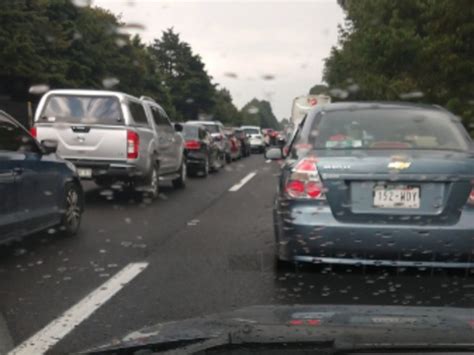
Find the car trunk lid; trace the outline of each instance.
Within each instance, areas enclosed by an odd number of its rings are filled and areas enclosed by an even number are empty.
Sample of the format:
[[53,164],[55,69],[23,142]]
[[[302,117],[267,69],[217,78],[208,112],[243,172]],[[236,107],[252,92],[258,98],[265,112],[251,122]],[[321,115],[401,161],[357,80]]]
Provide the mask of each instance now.
[[407,223],[411,221],[418,224],[452,224],[457,221],[470,193],[474,176],[474,156],[466,152],[444,151],[391,151],[387,150],[361,151],[330,150],[316,152],[318,162],[317,167],[326,191],[327,200],[336,219],[347,222],[382,223]]
[[58,124],[36,124],[38,141],[48,139],[52,139],[58,141],[58,154],[66,159],[94,160],[123,161],[127,161],[127,130],[125,126],[109,125],[88,125],[62,123]]

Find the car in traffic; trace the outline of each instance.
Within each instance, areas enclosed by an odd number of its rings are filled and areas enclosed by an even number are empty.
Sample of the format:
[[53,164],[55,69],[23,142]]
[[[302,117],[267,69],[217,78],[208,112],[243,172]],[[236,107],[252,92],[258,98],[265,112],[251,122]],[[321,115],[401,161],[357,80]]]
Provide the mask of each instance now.
[[222,162],[218,145],[213,139],[211,135],[203,125],[189,124],[184,124],[182,133],[185,141],[186,160],[189,174],[191,175],[198,174],[205,177],[208,175],[210,171],[218,171],[222,166]]
[[258,126],[251,126],[245,125],[247,126],[241,126],[240,128],[249,136],[251,149],[252,152],[263,153],[265,150],[265,143],[262,131],[260,127]]
[[225,128],[225,133],[227,138],[230,143],[230,154],[227,162],[229,163],[236,160],[240,159],[242,156],[242,152],[241,143],[240,141],[235,134],[235,132],[233,128]]
[[197,125],[202,125],[210,132],[211,136],[216,143],[219,149],[220,154],[220,158],[223,165],[227,162],[228,158],[230,155],[230,143],[225,134],[223,124],[219,121],[190,120],[186,122],[186,124]]
[[84,204],[83,192],[79,177],[73,164],[62,159],[56,154],[57,142],[46,138],[40,143],[30,135],[28,131],[12,117],[2,110],[0,112],[0,243],[25,236],[33,233],[48,229],[52,232],[67,236],[73,236],[77,234],[80,227]]
[[[286,261],[336,264],[435,267],[472,267],[474,244],[474,154],[472,141],[458,118],[440,107],[400,103],[337,103],[313,109],[299,126],[283,165],[273,209],[277,262]],[[275,148],[267,151],[267,159],[282,159],[282,149]]]
[[241,156],[244,157],[248,157],[251,153],[251,149],[249,136],[241,129],[239,128],[234,128],[234,134],[236,138],[240,141],[241,147]]
[[140,99],[124,93],[98,90],[74,90],[51,90],[42,97],[36,111],[32,132],[40,140],[50,139],[58,141],[58,153],[64,158],[74,163],[81,179],[94,180],[99,186],[110,187],[118,182],[123,183],[125,188],[140,192],[152,198],[157,197],[159,189],[159,180],[171,180],[176,188],[185,186],[186,166],[184,159],[184,143],[182,138],[172,127],[164,110],[155,102],[147,98]]

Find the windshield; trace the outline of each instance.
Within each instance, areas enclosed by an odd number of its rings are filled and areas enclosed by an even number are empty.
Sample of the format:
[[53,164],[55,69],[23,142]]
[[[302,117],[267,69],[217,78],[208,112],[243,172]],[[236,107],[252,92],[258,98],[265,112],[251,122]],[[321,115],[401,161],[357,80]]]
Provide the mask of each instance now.
[[[0,355],[82,354],[102,343],[126,346],[121,340],[136,339],[131,350],[117,349],[109,353],[204,353],[204,342],[223,342],[228,348],[265,353],[261,344],[283,343],[280,354],[301,350],[343,352],[362,342],[359,352],[429,351],[432,344],[444,345],[442,352],[474,347],[474,0],[8,0],[0,1]],[[146,346],[151,337],[167,344]],[[141,328],[157,325],[152,331]]]
[[251,135],[256,135],[260,134],[260,131],[258,129],[252,128],[244,128],[243,130],[246,134]]
[[442,149],[465,150],[469,149],[469,143],[458,126],[448,115],[435,112],[419,112],[415,110],[360,110],[356,111],[342,111],[328,112],[315,119],[308,137],[308,141],[316,149]]
[[199,138],[199,127],[194,125],[183,125],[183,136],[187,139],[195,139]]
[[122,114],[120,104],[118,99],[114,97],[77,96],[67,95],[51,95],[47,100],[41,115],[41,120],[48,122],[88,123],[109,124],[123,124]]
[[217,125],[213,124],[204,124],[204,125],[209,132],[212,133],[219,133],[219,127]]

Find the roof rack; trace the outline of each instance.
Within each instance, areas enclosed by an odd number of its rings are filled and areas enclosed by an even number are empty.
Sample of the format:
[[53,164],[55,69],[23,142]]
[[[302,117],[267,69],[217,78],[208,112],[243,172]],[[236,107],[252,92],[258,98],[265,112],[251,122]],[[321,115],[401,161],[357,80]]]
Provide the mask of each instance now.
[[153,98],[146,96],[142,96],[141,95],[140,100],[150,101],[156,103],[156,102]]

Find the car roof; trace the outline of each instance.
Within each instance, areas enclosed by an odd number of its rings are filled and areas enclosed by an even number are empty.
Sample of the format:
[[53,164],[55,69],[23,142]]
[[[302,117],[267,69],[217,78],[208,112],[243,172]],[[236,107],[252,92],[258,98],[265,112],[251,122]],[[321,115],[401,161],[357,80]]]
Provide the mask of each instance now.
[[240,127],[241,129],[248,128],[252,128],[261,129],[259,126],[249,125],[244,125]]
[[211,125],[221,125],[223,124],[219,121],[205,121],[195,120],[191,120],[186,122],[187,124],[191,124],[196,125],[194,124]]
[[430,110],[444,112],[450,112],[439,106],[416,103],[397,101],[356,101],[352,102],[339,102],[320,105],[314,107],[310,112],[317,111],[326,111],[324,112],[339,111],[363,110],[370,109],[409,109]]
[[120,98],[124,98],[136,100],[140,101],[140,99],[131,95],[121,92],[115,91],[99,90],[77,89],[55,89],[47,92],[45,95],[52,95],[56,94],[69,95],[97,96],[114,96]]

